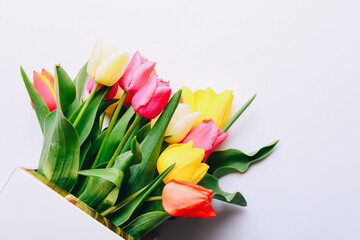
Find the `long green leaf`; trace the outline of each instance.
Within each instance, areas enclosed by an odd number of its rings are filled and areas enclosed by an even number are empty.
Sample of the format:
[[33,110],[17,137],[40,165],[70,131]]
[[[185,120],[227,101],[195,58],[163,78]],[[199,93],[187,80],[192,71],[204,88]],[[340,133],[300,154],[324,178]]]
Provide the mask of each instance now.
[[47,116],[48,116],[50,112],[47,106],[43,100],[39,93],[34,86],[27,76],[21,65],[20,69],[23,80],[26,88],[30,97],[32,103],[34,107],[41,129],[44,135],[45,129],[45,120]]
[[210,167],[208,172],[218,178],[232,172],[245,172],[249,168],[250,164],[254,162],[262,159],[271,153],[275,147],[279,140],[278,140],[262,148],[255,152],[248,154],[246,154],[239,150],[235,149],[230,149],[223,151],[214,152],[210,154],[207,160],[207,163]]
[[106,217],[116,225],[119,226],[123,224],[128,221],[133,214],[139,209],[147,197],[162,180],[175,165],[175,163],[168,168],[161,174],[150,183],[146,188],[133,198],[127,202],[119,208]]
[[159,155],[165,132],[170,121],[178,105],[181,95],[181,90],[179,90],[171,99],[156,123],[150,131],[142,142],[140,146],[142,150],[143,156],[142,163],[135,165],[130,168],[130,176],[129,181],[124,193],[125,197],[130,195],[149,184],[153,178],[155,173],[156,163]]
[[[109,90],[109,88],[103,87],[101,89],[97,91],[86,109],[82,117],[76,127],[76,129],[78,133],[81,145],[83,143],[90,133],[93,126],[101,103]],[[73,123],[81,110],[83,106],[82,104],[71,116],[68,120]]]
[[149,212],[138,217],[131,222],[123,228],[123,230],[136,239],[138,239],[144,236],[159,225],[170,217],[172,217],[165,212],[161,211],[152,211],[154,212]]
[[99,205],[96,209],[96,211],[100,213],[115,205],[116,202],[118,198],[120,189],[119,187],[115,187],[105,198]]
[[217,178],[207,173],[204,177],[198,184],[199,185],[212,190],[214,191],[212,198],[220,200],[229,203],[241,206],[246,206],[247,204],[246,200],[240,192],[230,193],[224,192],[220,187]]
[[[58,107],[57,110],[50,114],[45,121],[45,133],[42,151],[41,153],[38,171],[43,175],[53,182],[67,191],[69,191],[75,186],[79,170],[80,148],[80,143],[79,138],[75,129],[69,121],[63,116],[62,107]],[[59,94],[63,91],[59,88],[62,86],[66,89],[68,79],[64,77],[58,77],[63,74],[61,67],[57,66],[55,67],[56,87],[56,94],[57,106],[62,106],[62,103],[65,103],[69,100],[63,99],[69,96],[66,94]]]
[[87,71],[87,61],[80,70],[74,80],[74,82],[76,89],[76,100],[79,105],[81,105],[82,101],[82,95],[84,87],[88,78]]
[[[104,178],[90,177],[88,183],[87,181],[86,186],[84,190],[79,197],[79,199],[87,204],[91,207],[95,209],[97,208],[97,207],[106,197],[113,189],[116,185],[110,181],[109,180]],[[122,166],[122,162],[125,161],[130,161],[131,163],[131,160],[134,156],[131,151],[129,151],[120,155],[119,155],[114,164],[112,168],[121,170],[120,167]],[[119,186],[120,188],[121,183],[120,181]]]
[[64,113],[66,117],[70,117],[79,107],[82,103],[82,95],[85,84],[88,77],[87,74],[87,63],[85,63],[85,64],[80,70],[75,78],[73,82],[76,90],[76,97],[66,112]]
[[75,99],[76,95],[76,89],[74,84],[71,79],[62,67],[61,67],[57,65],[55,67],[56,87],[57,98],[60,102],[57,104],[57,108],[61,107],[62,112],[65,113],[69,108]]
[[[133,108],[131,106],[115,125],[109,136],[99,157],[97,164],[97,166],[101,164],[110,160],[125,134],[128,125],[135,112]],[[102,141],[101,139],[100,146]]]
[[103,178],[104,179],[109,181],[116,185],[116,186],[120,188],[121,183],[124,176],[124,174],[121,170],[113,168],[106,168],[102,169],[92,169],[79,171],[78,174],[86,176]]

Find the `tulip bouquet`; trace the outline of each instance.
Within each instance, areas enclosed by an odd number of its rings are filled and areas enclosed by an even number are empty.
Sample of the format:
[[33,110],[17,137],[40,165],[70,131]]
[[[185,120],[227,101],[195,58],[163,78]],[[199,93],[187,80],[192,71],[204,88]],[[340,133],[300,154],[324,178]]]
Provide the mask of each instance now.
[[[137,52],[130,58],[129,53],[123,53],[113,46],[103,47],[98,40],[88,61],[73,81],[59,64],[55,66],[54,75],[43,69],[41,73],[33,72],[33,82],[31,82],[21,67],[21,73],[44,136],[43,146],[37,171],[42,175],[92,208],[136,239],[140,238],[170,217],[212,217],[216,215],[210,201],[214,199],[241,206],[247,206],[246,200],[239,192],[231,193],[224,192],[219,186],[218,179],[226,174],[233,172],[245,172],[251,163],[267,156],[275,148],[276,141],[251,154],[246,154],[239,150],[212,151],[228,137],[228,130],[254,99],[255,95],[251,98],[231,117],[232,90],[217,94],[210,88],[193,92],[186,87],[175,92],[171,89],[168,82],[161,79],[155,71],[155,62],[147,60]],[[86,84],[89,94],[85,101],[82,92]],[[109,116],[109,124],[105,126],[104,121],[105,115]]]

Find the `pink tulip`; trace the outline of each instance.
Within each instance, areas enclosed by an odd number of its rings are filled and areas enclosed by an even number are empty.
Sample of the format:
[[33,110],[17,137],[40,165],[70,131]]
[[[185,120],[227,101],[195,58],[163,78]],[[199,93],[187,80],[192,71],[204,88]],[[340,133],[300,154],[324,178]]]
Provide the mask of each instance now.
[[33,84],[36,89],[39,93],[42,98],[50,111],[54,111],[57,107],[55,90],[54,85],[54,78],[52,74],[44,69],[43,69],[41,73],[39,73],[35,71],[33,71]]
[[119,80],[118,82],[121,88],[125,91],[133,95],[143,87],[149,79],[149,78],[153,71],[156,64],[155,62],[148,61],[146,58],[142,57],[138,51],[136,51],[126,69],[123,75]]
[[[117,93],[118,89],[118,84],[117,81],[105,97],[105,100],[110,100],[114,98]],[[91,92],[94,86],[95,82],[92,78],[89,78],[87,85],[87,89],[89,93]],[[96,89],[98,90],[104,85],[100,84],[99,83],[99,87]]]
[[166,106],[170,97],[171,93],[171,89],[168,82],[164,81],[157,76],[159,75],[154,75],[134,96],[132,100],[132,104],[136,113],[140,114],[143,117],[150,119],[154,118],[161,113]]
[[205,150],[205,154],[203,160],[204,161],[205,161],[209,154],[220,144],[228,137],[228,133],[224,132],[221,131],[221,130],[215,123],[212,119],[205,119],[200,123],[188,133],[188,134],[182,141],[182,143],[186,143],[190,141],[194,142],[193,148],[201,148]]

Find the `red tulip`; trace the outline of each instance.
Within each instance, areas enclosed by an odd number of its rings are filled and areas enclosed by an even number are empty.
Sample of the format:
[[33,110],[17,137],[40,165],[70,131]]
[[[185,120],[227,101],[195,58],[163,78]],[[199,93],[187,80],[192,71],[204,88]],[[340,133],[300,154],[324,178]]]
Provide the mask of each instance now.
[[[105,100],[109,100],[113,99],[116,95],[118,90],[118,84],[117,81],[105,97]],[[91,92],[95,84],[95,81],[91,78],[89,78],[87,85],[87,89],[89,93]],[[100,84],[99,85],[97,89],[98,90],[104,85]]]
[[56,102],[56,98],[54,84],[54,79],[53,75],[44,69],[42,69],[42,73],[38,73],[35,71],[33,71],[33,84],[34,86],[37,90],[47,106],[50,111],[54,111],[57,107]]
[[212,202],[211,195],[213,194],[213,190],[210,190],[190,182],[182,181],[172,180],[166,184],[163,190],[162,195],[162,203],[165,210],[169,215],[177,217],[181,216],[184,217],[203,217],[208,218],[217,216],[213,208],[210,203]]
[[188,133],[188,134],[182,141],[182,143],[186,143],[190,141],[193,141],[194,143],[193,147],[197,148],[201,148],[205,150],[205,153],[203,161],[205,160],[212,151],[228,137],[228,133],[224,132],[221,131],[221,130],[215,123],[212,119],[205,119],[200,123]]
[[138,51],[136,51],[126,69],[122,77],[118,81],[121,88],[125,91],[129,93],[134,94],[142,88],[146,83],[149,79],[153,72],[154,68],[156,64],[155,62],[148,61],[146,58],[142,57]]
[[155,74],[134,96],[132,100],[132,104],[136,113],[140,114],[143,117],[150,119],[154,118],[161,113],[166,106],[170,97],[171,93],[171,89],[168,82],[162,80]]

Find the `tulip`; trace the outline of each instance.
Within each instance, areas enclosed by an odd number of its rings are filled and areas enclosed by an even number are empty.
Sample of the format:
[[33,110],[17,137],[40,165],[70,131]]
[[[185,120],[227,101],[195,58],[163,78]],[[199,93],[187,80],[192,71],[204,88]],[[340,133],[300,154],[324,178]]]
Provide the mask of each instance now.
[[199,148],[205,150],[205,154],[203,160],[205,160],[212,151],[228,137],[228,133],[224,132],[221,131],[221,130],[215,123],[212,119],[204,119],[202,122],[189,132],[189,133],[182,141],[183,143],[192,142],[194,143],[194,147]]
[[[119,88],[117,83],[114,84],[114,85],[105,97],[105,100],[110,100],[114,99],[114,98],[116,95],[118,91],[118,87]],[[95,81],[93,79],[89,78],[87,85],[87,89],[89,94],[90,94],[95,84]],[[97,89],[98,90],[104,85],[100,84]]]
[[122,89],[127,92],[131,94],[134,94],[142,88],[146,83],[149,79],[153,72],[154,68],[156,64],[155,62],[148,61],[146,58],[142,57],[138,51],[136,51],[128,65],[123,75],[119,80],[119,84]]
[[113,86],[123,74],[126,68],[129,56],[129,54],[120,52],[117,48],[113,46],[108,46],[101,49],[101,42],[97,41],[95,45],[92,53],[89,59],[87,67],[87,72],[90,77],[95,80],[96,83],[101,84],[108,86]]
[[209,118],[213,119],[216,124],[219,128],[223,128],[229,119],[231,112],[231,107],[234,96],[232,90],[227,91],[217,94],[211,89],[208,87],[206,91],[202,90],[197,91],[193,94],[189,88],[185,87],[183,89],[183,102],[191,107],[192,112],[200,111],[201,115],[196,122],[195,125],[198,125],[203,119],[207,119]]
[[140,114],[143,117],[150,119],[154,118],[161,113],[166,106],[170,97],[171,93],[171,89],[168,82],[162,80],[155,74],[134,96],[132,100],[132,104],[136,113]]
[[213,193],[213,191],[197,185],[190,182],[183,181],[171,180],[164,188],[162,194],[162,204],[166,212],[170,215],[176,217],[203,217],[208,218],[217,216],[213,208],[210,203],[212,202],[211,196]]
[[204,177],[209,167],[208,165],[202,162],[204,155],[204,150],[200,148],[193,148],[193,143],[191,141],[185,144],[175,144],[171,145],[165,149],[159,157],[157,164],[157,169],[160,174],[173,164],[176,163],[176,164],[173,168],[166,176],[163,180],[166,183],[173,179],[178,180],[189,181],[196,184]]
[[[189,132],[194,124],[201,113],[200,112],[196,112],[192,113],[190,108],[188,105],[181,103],[180,102],[174,113],[166,130],[165,135],[166,136],[165,141],[172,144],[177,143],[184,139],[185,137]],[[152,120],[151,122],[152,126],[154,125],[157,120],[158,116],[157,118]]]
[[50,111],[56,110],[57,106],[56,101],[56,97],[54,85],[54,76],[49,72],[44,69],[43,68],[41,73],[37,73],[36,71],[33,71],[33,84],[34,86],[37,90],[47,106]]

